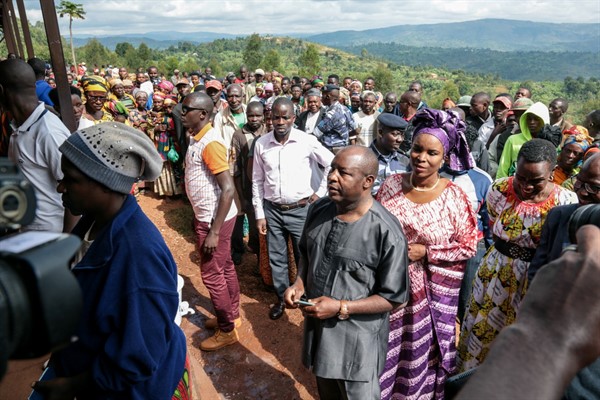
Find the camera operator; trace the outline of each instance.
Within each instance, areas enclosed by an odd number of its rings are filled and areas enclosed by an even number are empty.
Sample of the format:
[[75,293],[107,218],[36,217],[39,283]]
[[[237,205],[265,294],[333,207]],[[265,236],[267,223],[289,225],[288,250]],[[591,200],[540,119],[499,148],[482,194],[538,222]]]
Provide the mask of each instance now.
[[[579,204],[560,206],[551,210],[548,214],[542,230],[541,240],[529,268],[529,283],[533,280],[543,266],[559,258],[563,249],[571,243],[569,236],[570,229],[566,229],[572,216],[583,206],[591,204],[600,204],[600,153],[587,158],[575,180],[574,188],[579,200]],[[592,398],[600,398],[600,358],[586,368],[577,373],[565,393],[565,399]],[[595,246],[600,248],[600,240],[596,240]],[[584,304],[580,304],[585,310]]]
[[11,123],[13,130],[10,140],[8,154],[11,161],[18,165],[24,176],[34,188],[37,201],[35,220],[24,229],[29,230],[63,232],[70,232],[78,219],[66,211],[61,203],[60,196],[55,190],[56,182],[62,178],[59,147],[70,135],[69,131],[56,115],[47,110],[43,102],[39,101],[36,92],[36,76],[31,66],[19,59],[11,59],[0,62],[0,104],[14,119]]
[[140,131],[116,122],[106,122],[75,132],[59,147],[63,155],[61,165],[64,176],[57,188],[66,207],[82,218],[72,232],[83,239],[82,250],[76,256],[73,271],[83,292],[82,320],[76,333],[78,340],[52,355],[49,366],[58,378],[34,383],[34,389],[50,399],[170,399],[178,389],[177,395],[189,395],[185,336],[174,320],[178,305],[177,280],[177,266],[159,231],[143,212],[130,192],[135,180],[155,180],[161,172],[162,161],[151,140]]
[[[597,226],[585,225],[577,231],[577,247],[568,247],[562,256],[540,270],[523,301],[516,322],[502,331],[495,341],[485,361],[470,379],[465,387],[456,399],[563,399],[563,390],[578,371],[600,356],[600,341],[597,336],[600,329],[600,311],[598,293],[600,282],[600,230]],[[599,398],[590,392],[580,392],[578,398]],[[568,390],[564,397],[571,398]]]

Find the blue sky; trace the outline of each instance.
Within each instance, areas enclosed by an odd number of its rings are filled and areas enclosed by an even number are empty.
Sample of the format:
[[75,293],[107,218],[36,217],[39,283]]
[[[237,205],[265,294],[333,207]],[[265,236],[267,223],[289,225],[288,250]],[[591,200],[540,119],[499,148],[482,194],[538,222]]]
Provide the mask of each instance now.
[[[246,0],[240,1],[210,0],[76,0],[72,2],[82,4],[86,13],[86,20],[76,20],[73,24],[74,34],[96,36],[127,33],[142,33],[154,31],[173,31],[190,32],[205,31],[245,35],[255,32],[263,34],[318,33],[349,29],[360,30],[406,24],[421,24],[464,21],[486,18],[498,18],[560,23],[595,23],[600,32],[600,0],[392,0]],[[40,20],[39,0],[25,0],[28,17],[33,22]],[[63,35],[68,35],[68,18],[58,20]]]

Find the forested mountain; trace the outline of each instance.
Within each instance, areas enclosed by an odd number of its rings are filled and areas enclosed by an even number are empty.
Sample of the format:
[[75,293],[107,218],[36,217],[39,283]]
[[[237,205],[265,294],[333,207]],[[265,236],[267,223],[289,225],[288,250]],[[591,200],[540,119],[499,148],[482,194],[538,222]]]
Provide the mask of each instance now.
[[395,43],[385,43],[380,42],[338,48],[359,55],[369,55],[404,65],[421,66],[431,66],[452,69],[460,69],[471,72],[496,74],[504,79],[517,80],[561,80],[568,76],[600,77],[600,53],[584,52],[570,52],[514,51],[508,52],[485,49],[461,48],[421,47],[408,46]]
[[305,39],[334,47],[360,45],[375,42],[391,43],[393,42],[409,46],[424,47],[459,48],[476,48],[503,51],[585,51],[598,53],[600,49],[600,31],[597,24],[569,24],[547,23],[498,19],[483,19],[472,21],[449,23],[414,25],[401,25],[384,28],[371,29],[358,31],[340,31],[310,36]]

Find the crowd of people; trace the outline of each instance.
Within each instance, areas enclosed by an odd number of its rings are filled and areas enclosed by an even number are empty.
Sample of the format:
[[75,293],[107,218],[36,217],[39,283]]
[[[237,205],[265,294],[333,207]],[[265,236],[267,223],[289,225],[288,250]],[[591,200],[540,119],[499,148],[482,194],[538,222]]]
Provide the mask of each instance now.
[[[39,391],[67,390],[68,396],[93,390],[113,398],[155,398],[148,393],[183,393],[187,391],[185,344],[172,321],[176,310],[176,270],[169,249],[136,204],[134,196],[149,190],[164,198],[185,198],[191,203],[201,275],[217,316],[205,323],[215,334],[199,344],[202,351],[215,351],[239,342],[238,328],[245,322],[240,310],[240,288],[235,267],[245,252],[255,253],[257,267],[276,296],[268,318],[278,321],[289,308],[300,308],[305,316],[303,362],[316,376],[320,398],[359,399],[444,398],[445,383],[451,376],[483,365],[500,334],[520,319],[520,310],[539,268],[558,259],[571,242],[564,227],[579,206],[600,202],[600,109],[574,124],[566,119],[568,101],[562,97],[543,105],[528,88],[519,88],[515,94],[479,92],[444,101],[440,110],[427,106],[420,81],[411,82],[404,93],[379,93],[375,80],[337,76],[288,77],[258,68],[251,75],[245,66],[219,80],[210,70],[161,74],[155,66],[130,73],[125,67],[87,69],[84,62],[68,74],[72,105],[61,105],[48,67],[41,59],[0,61],[2,129],[0,152],[18,164],[39,198],[35,222],[25,229],[74,232],[84,240],[72,269],[84,289],[85,315],[77,342],[52,357],[51,364],[66,381],[38,383]],[[567,391],[574,398],[600,392],[588,376],[600,377],[600,361],[582,372],[588,379],[575,379]],[[60,109],[72,106],[78,128],[72,135],[60,121]]]

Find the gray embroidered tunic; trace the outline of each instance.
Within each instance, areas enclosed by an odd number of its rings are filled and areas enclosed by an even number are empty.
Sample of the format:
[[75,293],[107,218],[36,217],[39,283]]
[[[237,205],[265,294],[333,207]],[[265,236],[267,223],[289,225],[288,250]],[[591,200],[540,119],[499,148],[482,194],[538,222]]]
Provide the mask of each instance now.
[[[330,198],[322,198],[313,204],[309,210],[300,244],[300,273],[303,279],[307,298],[326,296],[339,300],[358,300],[376,294],[394,303],[404,303],[408,301],[409,289],[407,243],[398,220],[376,201],[368,212],[355,222],[347,223],[336,218],[336,205]],[[324,320],[309,318],[305,319],[305,329],[303,353],[303,363],[319,377],[355,381],[368,381],[381,372],[385,362],[389,328],[388,313],[373,314],[352,314],[348,320],[341,321],[334,317]]]

